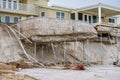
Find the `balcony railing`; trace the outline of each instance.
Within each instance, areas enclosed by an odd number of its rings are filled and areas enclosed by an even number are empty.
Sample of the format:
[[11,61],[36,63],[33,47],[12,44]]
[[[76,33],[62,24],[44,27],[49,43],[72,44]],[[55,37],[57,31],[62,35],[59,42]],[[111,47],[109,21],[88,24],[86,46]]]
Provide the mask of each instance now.
[[[108,21],[108,19],[103,19],[102,18],[101,23],[100,25],[104,25],[112,27],[116,27],[117,25],[116,21],[115,23],[114,21],[113,23]],[[98,18],[95,23],[91,23],[95,26],[96,25],[99,25]]]
[[21,11],[25,11],[32,14],[38,14],[36,13],[37,11],[36,12],[37,7],[35,5],[27,4],[20,3],[10,2],[4,1],[0,1],[0,8],[6,10],[10,10]]

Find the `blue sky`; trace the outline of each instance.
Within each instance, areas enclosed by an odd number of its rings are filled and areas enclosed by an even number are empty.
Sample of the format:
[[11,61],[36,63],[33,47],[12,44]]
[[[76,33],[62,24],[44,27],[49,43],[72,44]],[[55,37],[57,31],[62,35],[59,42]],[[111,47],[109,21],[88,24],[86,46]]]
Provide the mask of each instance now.
[[[72,8],[79,8],[90,5],[100,3],[102,3],[110,5],[117,7],[119,7],[120,9],[120,0],[50,0],[49,5],[53,5],[53,4],[61,6],[64,6]],[[120,17],[118,21],[120,24]]]
[[69,7],[75,8],[79,8],[85,6],[99,3],[103,3],[108,4],[113,6],[120,7],[120,0],[50,0],[49,5],[55,4],[58,5]]

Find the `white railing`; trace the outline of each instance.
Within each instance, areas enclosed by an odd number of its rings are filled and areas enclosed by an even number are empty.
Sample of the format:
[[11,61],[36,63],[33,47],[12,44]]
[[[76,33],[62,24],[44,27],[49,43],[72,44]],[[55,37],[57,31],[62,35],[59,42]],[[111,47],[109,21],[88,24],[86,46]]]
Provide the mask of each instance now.
[[12,10],[21,11],[26,11],[33,14],[36,14],[37,11],[36,10],[37,7],[34,5],[29,4],[17,3],[4,1],[0,1],[0,8],[8,10]]

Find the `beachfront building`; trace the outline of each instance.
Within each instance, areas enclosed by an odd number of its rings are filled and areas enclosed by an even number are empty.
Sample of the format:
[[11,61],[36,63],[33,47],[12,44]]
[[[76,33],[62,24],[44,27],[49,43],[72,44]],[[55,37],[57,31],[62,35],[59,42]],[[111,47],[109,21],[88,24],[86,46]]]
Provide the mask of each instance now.
[[97,25],[100,24],[104,25],[105,24],[109,26],[113,26],[111,25],[116,26],[117,25],[117,21],[118,17],[115,15],[119,15],[120,13],[120,8],[114,7],[110,5],[100,3],[98,4],[89,6],[78,9],[77,8],[78,12],[78,20],[79,20],[91,23],[96,23]]
[[54,6],[39,6],[39,8],[40,16],[43,17],[43,16],[46,17],[54,18],[65,19],[70,20],[71,18],[71,13],[76,11],[76,9],[72,8],[70,8],[62,6],[52,5]]
[[115,7],[108,5],[100,3],[95,5],[88,6],[81,8],[78,9],[70,8],[62,6],[55,5],[51,6],[48,6],[48,4],[49,0],[0,0],[0,21],[7,23],[15,23],[19,21],[19,20],[23,20],[28,18],[37,17],[39,16],[44,17],[57,18],[71,20],[77,20],[91,23],[98,24],[105,24],[115,26],[117,25],[117,20],[118,18],[119,17],[115,16],[120,14],[120,8]]
[[38,11],[38,6],[47,6],[48,0],[0,0],[0,21],[7,23],[15,23],[19,21],[19,20],[23,20],[30,17],[39,16]]
[[72,8],[70,8],[62,6],[53,5],[52,7],[46,6],[39,6],[39,8],[40,16],[45,17],[58,18],[72,20],[77,20],[86,22],[96,24],[94,25],[102,24],[102,25],[106,24],[108,26],[117,26],[118,22],[118,16],[116,16],[120,14],[120,8],[119,8],[109,5],[101,3],[99,3],[97,4],[88,6],[81,8],[76,9]]

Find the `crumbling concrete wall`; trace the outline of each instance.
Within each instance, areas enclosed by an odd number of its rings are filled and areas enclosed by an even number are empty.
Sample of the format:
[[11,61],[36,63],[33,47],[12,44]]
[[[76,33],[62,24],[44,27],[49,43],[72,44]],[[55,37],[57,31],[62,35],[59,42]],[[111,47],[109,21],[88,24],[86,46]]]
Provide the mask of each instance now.
[[64,43],[58,43],[54,44],[55,51],[55,55],[54,56],[54,52],[50,43],[46,44],[37,44],[37,49],[36,47],[37,54],[36,52],[36,57],[35,56],[34,49],[34,44],[28,45],[29,44],[24,44],[27,52],[31,54],[31,55],[38,59],[37,60],[42,62],[46,64],[49,63],[54,63],[52,64],[64,62],[64,49],[66,54],[66,62],[69,61],[73,63],[83,62],[86,63],[107,64],[113,64],[111,63],[118,61],[116,60],[120,59],[120,51],[119,46],[120,48],[120,44],[118,41],[117,44],[107,44],[89,41],[89,39],[87,42],[87,40],[83,42],[67,42],[65,46],[66,48],[65,50],[64,47]]
[[5,26],[1,23],[0,24],[0,62],[5,62],[3,63],[8,62],[17,61],[22,59],[20,56],[20,54],[24,53],[23,52],[18,43],[11,31]]

